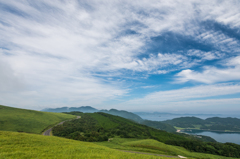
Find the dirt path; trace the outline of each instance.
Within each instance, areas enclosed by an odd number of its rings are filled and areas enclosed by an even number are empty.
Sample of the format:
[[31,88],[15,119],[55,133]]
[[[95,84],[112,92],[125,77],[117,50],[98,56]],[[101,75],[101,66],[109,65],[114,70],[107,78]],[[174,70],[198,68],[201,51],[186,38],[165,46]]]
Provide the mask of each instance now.
[[141,154],[151,155],[158,156],[166,157],[171,158],[180,158],[176,156],[163,155],[151,153],[138,152],[134,151],[133,151],[119,150],[119,151],[132,153]]
[[[51,132],[53,128],[53,127],[43,132],[43,135],[46,136],[51,136]],[[63,124],[65,121],[63,121],[61,122],[56,125],[55,126]],[[82,118],[80,117],[82,116],[77,116],[77,118],[76,119]],[[69,121],[71,120],[66,120]]]

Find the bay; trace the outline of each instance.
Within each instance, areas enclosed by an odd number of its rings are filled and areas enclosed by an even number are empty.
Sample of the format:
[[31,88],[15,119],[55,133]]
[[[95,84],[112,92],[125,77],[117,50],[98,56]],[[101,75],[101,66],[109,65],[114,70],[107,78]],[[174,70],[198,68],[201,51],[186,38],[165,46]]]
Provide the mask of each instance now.
[[222,132],[210,131],[200,130],[196,130],[192,129],[191,131],[184,131],[185,133],[193,135],[202,135],[211,137],[217,141],[218,142],[224,143],[229,142],[233,143],[238,144],[240,145],[240,133],[236,132]]
[[175,118],[184,117],[194,117],[192,116],[197,117],[203,119],[214,117],[222,117],[220,118],[233,117],[240,118],[240,115],[232,114],[228,114],[224,115],[220,114],[146,114],[134,113],[138,115],[142,118],[142,119],[156,121],[161,121],[170,120]]
[[[157,114],[151,113],[153,114],[135,113],[137,114],[142,118],[146,120],[159,121],[171,120],[172,119],[182,117],[192,117],[192,116],[204,119],[212,117],[222,117],[220,118],[233,117],[240,118],[240,115],[236,114],[170,114],[172,113],[166,114]],[[202,135],[211,137],[217,141],[218,142],[224,143],[228,142],[235,143],[240,145],[240,133],[236,132],[237,133],[223,132],[207,131],[199,130],[192,130],[192,132],[186,132],[186,133],[194,135]]]

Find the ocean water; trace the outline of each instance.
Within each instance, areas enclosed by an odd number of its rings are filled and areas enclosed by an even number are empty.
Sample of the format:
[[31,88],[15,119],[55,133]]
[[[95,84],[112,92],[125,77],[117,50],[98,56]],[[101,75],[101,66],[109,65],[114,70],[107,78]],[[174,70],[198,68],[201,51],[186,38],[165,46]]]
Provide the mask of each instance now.
[[140,114],[136,114],[138,115],[142,118],[148,120],[157,121],[161,121],[170,120],[175,118],[184,117],[193,117],[191,116],[197,117],[203,119],[204,119],[212,117],[219,117],[223,118],[230,117],[236,117],[240,119],[240,115],[232,114],[220,115],[219,113],[218,115],[212,114],[198,114],[200,115],[192,114],[146,114],[144,115]]
[[207,131],[197,130],[193,130],[191,131],[185,131],[186,133],[194,135],[202,135],[212,137],[214,139],[218,142],[224,143],[228,142],[235,143],[240,145],[240,133],[235,133],[223,132]]
[[[190,117],[194,116],[199,118],[204,119],[212,117],[219,117],[223,118],[230,117],[235,117],[240,119],[240,115],[236,115],[230,114],[225,115],[203,114],[198,114],[200,115],[192,114],[162,114],[158,115],[154,114],[149,114],[145,115],[137,114],[142,118],[148,120],[157,121],[161,121],[170,120],[175,118],[184,117]],[[240,133],[219,132],[209,131],[195,130],[192,130],[192,132],[187,131],[186,133],[194,135],[202,135],[211,137],[214,139],[218,142],[224,143],[228,142],[235,143],[240,145]]]

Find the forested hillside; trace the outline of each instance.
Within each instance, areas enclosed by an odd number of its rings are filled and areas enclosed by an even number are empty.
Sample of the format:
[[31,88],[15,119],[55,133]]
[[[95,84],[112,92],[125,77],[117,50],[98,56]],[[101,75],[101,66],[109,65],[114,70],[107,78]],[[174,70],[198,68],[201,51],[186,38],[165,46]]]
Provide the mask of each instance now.
[[53,128],[53,134],[57,136],[83,141],[96,142],[102,141],[106,141],[112,138],[117,137],[124,138],[147,139],[154,139],[161,142],[172,145],[180,146],[185,148],[191,151],[198,152],[213,154],[230,157],[240,157],[240,145],[234,144],[227,144],[208,142],[204,142],[192,137],[174,134],[148,127],[149,126],[142,125],[120,117],[104,113],[87,113],[73,112],[73,114],[81,116],[81,118],[65,122],[63,125],[59,125]]
[[83,141],[105,141],[112,137],[117,136],[124,138],[139,138],[143,139],[150,138],[160,141],[164,142],[171,139],[182,140],[187,140],[186,138],[181,136],[166,132],[166,131],[159,130],[128,120],[124,118],[104,113],[81,113],[73,112],[73,114],[81,116],[81,119],[74,120],[63,123],[65,124],[54,127],[53,132],[54,135],[64,137],[70,138]]
[[83,106],[79,107],[70,107],[52,108],[47,108],[41,111],[52,112],[79,112],[88,113],[101,112],[105,113],[122,117],[136,122],[151,127],[161,130],[164,130],[168,132],[176,132],[176,130],[173,126],[159,121],[155,121],[145,120],[136,114],[123,110],[112,109],[108,110],[102,109],[104,110],[99,110],[94,108],[90,106]]
[[224,118],[215,117],[211,118],[208,118],[204,120],[196,117],[179,117],[181,118],[176,118],[171,120],[163,121],[164,123],[169,124],[176,127],[185,128],[206,129],[209,130],[230,131],[240,131],[240,119],[236,118],[230,118],[232,117]]

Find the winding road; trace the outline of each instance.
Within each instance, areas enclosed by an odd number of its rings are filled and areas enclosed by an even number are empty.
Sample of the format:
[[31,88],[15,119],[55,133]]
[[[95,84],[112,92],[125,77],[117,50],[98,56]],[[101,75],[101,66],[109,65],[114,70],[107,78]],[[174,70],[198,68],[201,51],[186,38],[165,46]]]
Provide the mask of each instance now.
[[[51,136],[51,132],[53,128],[53,127],[43,132],[43,135],[46,136]],[[63,121],[54,126],[61,125],[65,122],[67,121]],[[77,116],[77,118],[76,119],[82,118],[80,117],[82,116]],[[66,120],[69,121],[71,120]]]
[[[133,151],[119,150],[119,151],[131,153],[142,154],[150,155],[159,156],[171,158],[185,158],[187,157],[179,156],[181,155],[175,156],[163,155],[150,153],[140,152]],[[54,127],[51,128],[47,130],[42,134],[45,136],[51,136],[51,132],[53,128]],[[63,121],[61,122],[56,125],[55,126],[63,124],[65,122],[67,122],[65,121]],[[77,116],[77,118],[76,119],[82,118],[80,117],[82,116]],[[66,120],[69,121],[71,120]]]
[[[157,154],[149,153],[141,152],[133,151],[119,150],[119,151],[131,153],[141,154],[150,155],[159,156],[171,158],[181,158],[179,156],[175,156],[165,155]],[[181,157],[182,157],[182,156],[181,155]]]

